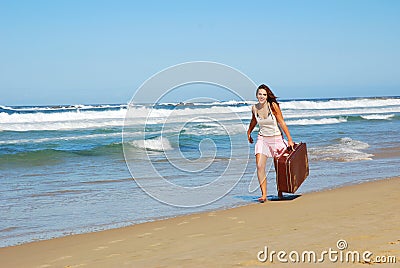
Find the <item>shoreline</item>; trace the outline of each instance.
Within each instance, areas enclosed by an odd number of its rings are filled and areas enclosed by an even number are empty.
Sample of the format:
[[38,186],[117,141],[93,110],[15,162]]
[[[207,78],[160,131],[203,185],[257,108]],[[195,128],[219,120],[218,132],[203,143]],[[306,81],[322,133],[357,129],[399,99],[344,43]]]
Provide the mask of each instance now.
[[[121,225],[111,225],[103,229],[100,227],[96,227],[89,231],[67,232],[63,235],[57,235],[53,237],[39,238],[32,240],[9,245],[5,246],[0,246],[0,250],[3,248],[7,248],[11,247],[20,246],[27,244],[46,241],[51,240],[63,238],[71,236],[81,235],[101,232],[136,226],[136,225],[149,223],[167,220],[191,215],[202,214],[233,209],[237,208],[244,207],[251,205],[258,204],[257,197],[254,197],[253,201],[249,203],[244,203],[230,207],[211,208],[203,211],[197,212],[190,212],[186,214],[182,214],[167,216],[155,217],[148,220],[132,223]],[[283,193],[287,200],[279,200],[277,193],[273,195],[268,195],[268,202],[285,201],[289,201],[293,199],[297,198],[297,196],[301,196],[333,190],[355,185],[356,185],[395,178],[397,177],[389,177],[385,178],[374,178],[368,179],[364,181],[358,182],[347,182],[341,185],[332,186],[320,189],[312,190],[296,194]],[[132,177],[125,180],[134,180]]]
[[[272,264],[258,262],[256,254],[266,246],[272,250],[312,250],[319,251],[329,248],[336,248],[336,242],[340,239],[345,239],[349,245],[348,250],[370,250],[376,255],[396,256],[397,264],[400,260],[400,237],[398,233],[400,217],[396,212],[400,211],[400,182],[400,177],[389,178],[342,186],[337,188],[307,193],[291,200],[271,201],[261,204],[256,203],[223,210],[190,214],[91,233],[77,234],[46,240],[30,242],[19,245],[0,248],[0,262],[7,267],[127,267],[216,266],[230,267],[234,265],[243,266],[254,266]],[[327,262],[324,267],[332,265],[336,264]]]

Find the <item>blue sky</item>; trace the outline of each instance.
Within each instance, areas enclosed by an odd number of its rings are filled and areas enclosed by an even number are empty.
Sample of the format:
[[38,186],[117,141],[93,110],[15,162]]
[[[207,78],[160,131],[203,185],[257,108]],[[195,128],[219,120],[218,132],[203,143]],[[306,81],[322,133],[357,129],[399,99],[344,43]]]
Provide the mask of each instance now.
[[399,95],[400,75],[400,1],[378,0],[296,1],[66,1],[0,1],[0,88],[2,105],[28,105],[94,103],[125,103],[129,101],[138,87],[147,79],[164,68],[187,61],[214,61],[229,65],[243,72],[258,84],[266,83],[282,98],[304,98]]

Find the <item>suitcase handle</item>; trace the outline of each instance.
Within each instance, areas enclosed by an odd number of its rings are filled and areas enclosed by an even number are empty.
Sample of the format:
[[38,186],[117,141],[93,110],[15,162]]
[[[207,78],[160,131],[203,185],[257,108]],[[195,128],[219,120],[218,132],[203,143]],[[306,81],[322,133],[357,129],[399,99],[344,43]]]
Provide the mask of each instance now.
[[298,143],[294,143],[294,144],[293,148],[292,146],[287,146],[287,150],[289,151],[293,151],[291,150],[295,151],[296,150],[295,147],[297,147],[304,142],[300,142]]
[[290,151],[295,151],[295,148],[294,148],[297,144],[297,146],[302,142],[298,143],[294,143],[294,145],[292,146],[287,146],[287,150]]
[[[295,151],[295,150],[292,146],[288,146],[288,145],[285,140],[283,136],[282,131],[280,130],[283,142],[285,143],[286,147],[286,149],[289,151],[293,151],[291,150]],[[294,147],[296,144],[297,143],[294,143]],[[300,143],[302,143],[301,141]],[[297,144],[299,144],[298,142]]]

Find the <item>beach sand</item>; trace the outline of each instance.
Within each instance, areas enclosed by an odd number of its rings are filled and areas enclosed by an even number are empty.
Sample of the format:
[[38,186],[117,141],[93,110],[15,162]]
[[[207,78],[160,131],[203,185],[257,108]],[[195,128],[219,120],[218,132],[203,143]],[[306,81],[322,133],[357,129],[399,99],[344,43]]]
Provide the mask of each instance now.
[[[294,258],[297,251],[300,255],[306,250],[315,252],[320,260],[322,251],[331,249],[343,253],[350,251],[358,251],[361,255],[365,251],[372,251],[373,257],[382,256],[389,257],[394,256],[397,264],[382,264],[372,263],[373,267],[394,267],[400,264],[400,177],[348,186],[331,190],[306,194],[292,200],[272,201],[261,204],[256,203],[233,209],[189,215],[116,229],[86,234],[75,235],[43,241],[34,242],[12,247],[0,248],[0,267],[190,267],[272,267],[289,266],[280,262],[275,253],[273,261],[260,262],[257,258],[258,252],[268,247],[268,251],[284,251]],[[333,263],[326,254],[323,263],[319,263],[319,267],[336,267],[342,262]],[[361,263],[349,263],[345,267],[368,267],[372,264],[361,259]],[[340,238],[346,240],[348,247],[341,251],[337,248],[337,242]],[[313,265],[299,263],[297,267],[308,267]],[[282,257],[290,262],[288,255]],[[333,260],[338,254],[331,255]]]

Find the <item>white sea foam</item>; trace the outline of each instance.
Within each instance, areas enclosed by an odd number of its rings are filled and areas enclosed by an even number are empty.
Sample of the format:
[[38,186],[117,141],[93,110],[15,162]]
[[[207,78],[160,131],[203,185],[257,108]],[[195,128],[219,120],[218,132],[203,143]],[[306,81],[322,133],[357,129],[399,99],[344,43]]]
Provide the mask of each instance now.
[[360,150],[365,149],[369,147],[369,144],[361,141],[351,139],[350,137],[339,138],[339,143],[341,146],[345,146],[350,147],[353,149]]
[[26,107],[12,107],[0,105],[0,108],[4,110],[23,112],[28,112],[49,111],[65,111],[78,110],[99,109],[110,109],[121,108],[125,108],[128,106],[125,104],[119,104],[111,105],[113,104],[96,105],[92,105],[77,104],[73,105],[64,105],[48,106]]
[[105,128],[114,127],[121,127],[123,123],[122,119],[118,120],[112,120],[90,121],[86,120],[78,121],[49,122],[41,123],[43,122],[29,123],[0,124],[0,131],[21,131],[19,132],[28,131],[32,131],[55,130],[62,130],[85,129]]
[[192,126],[186,129],[183,130],[185,130],[185,134],[192,135],[206,136],[209,135],[234,135],[242,133],[245,133],[247,129],[247,125],[245,125],[241,123],[225,121],[219,124],[211,122],[209,123],[202,123],[201,126],[203,127],[196,126]]
[[396,115],[394,114],[372,114],[368,115],[362,115],[361,117],[368,120],[388,120],[394,117]]
[[217,105],[231,105],[248,104],[256,103],[253,101],[241,101],[232,100],[228,101],[218,102],[213,102],[205,105],[212,105],[210,106]]
[[312,119],[306,119],[292,120],[286,121],[287,125],[317,125],[334,124],[347,122],[347,120],[348,119],[340,117],[342,118],[330,118]]
[[169,141],[166,137],[158,137],[154,139],[138,140],[131,141],[130,144],[135,147],[138,148],[146,150],[159,151],[163,151],[172,150],[173,148]]
[[[223,102],[218,105],[202,106],[178,107],[171,109],[171,107],[160,107],[154,108],[143,105],[131,105],[128,113],[129,119],[125,120],[127,113],[127,105],[103,105],[97,107],[104,108],[116,108],[109,110],[88,110],[82,108],[92,108],[98,106],[88,106],[80,105],[81,109],[74,109],[59,108],[65,110],[52,112],[44,110],[49,109],[57,109],[52,107],[25,108],[31,111],[24,113],[23,109],[1,106],[3,110],[14,109],[18,112],[0,112],[0,131],[59,130],[111,127],[120,127],[124,125],[165,124],[197,120],[201,122],[222,121],[230,119],[240,119],[249,120],[251,116],[251,105],[238,106],[222,106]],[[387,99],[365,99],[321,101],[290,101],[281,103],[283,114],[288,123],[294,125],[329,124],[346,122],[345,116],[358,115],[365,119],[390,119],[400,112],[400,99],[395,98]],[[227,105],[236,105],[236,101],[229,101]]]
[[369,147],[369,144],[361,141],[351,139],[350,137],[345,137],[337,140],[331,145],[320,148],[309,148],[310,159],[314,160],[331,161],[335,161],[348,162],[366,160],[372,160],[373,155],[363,151]]
[[323,109],[321,110],[328,109],[337,109],[352,108],[375,107],[400,106],[400,98],[389,98],[385,99],[381,98],[365,98],[361,99],[341,100],[330,100],[328,101],[320,100],[294,101],[282,102],[280,106],[284,109],[311,109],[316,110]]
[[[77,140],[96,139],[106,138],[117,137],[122,137],[121,133],[109,133],[105,134],[94,134],[88,135],[70,136],[52,137],[46,138],[26,139],[0,140],[0,145],[11,144],[23,144],[36,143],[34,144],[41,143],[45,143],[63,141],[73,141]],[[130,135],[131,137],[134,135]]]
[[25,123],[48,122],[54,122],[77,121],[85,120],[108,119],[122,119],[125,115],[126,112],[122,110],[118,110],[114,111],[74,111],[51,113],[45,113],[41,112],[33,113],[16,113],[10,114],[4,113],[0,113],[0,123]]
[[284,119],[293,118],[321,117],[323,116],[327,117],[353,115],[360,115],[377,114],[396,113],[400,113],[400,107],[394,107],[370,108],[349,109],[327,110],[283,110]]

